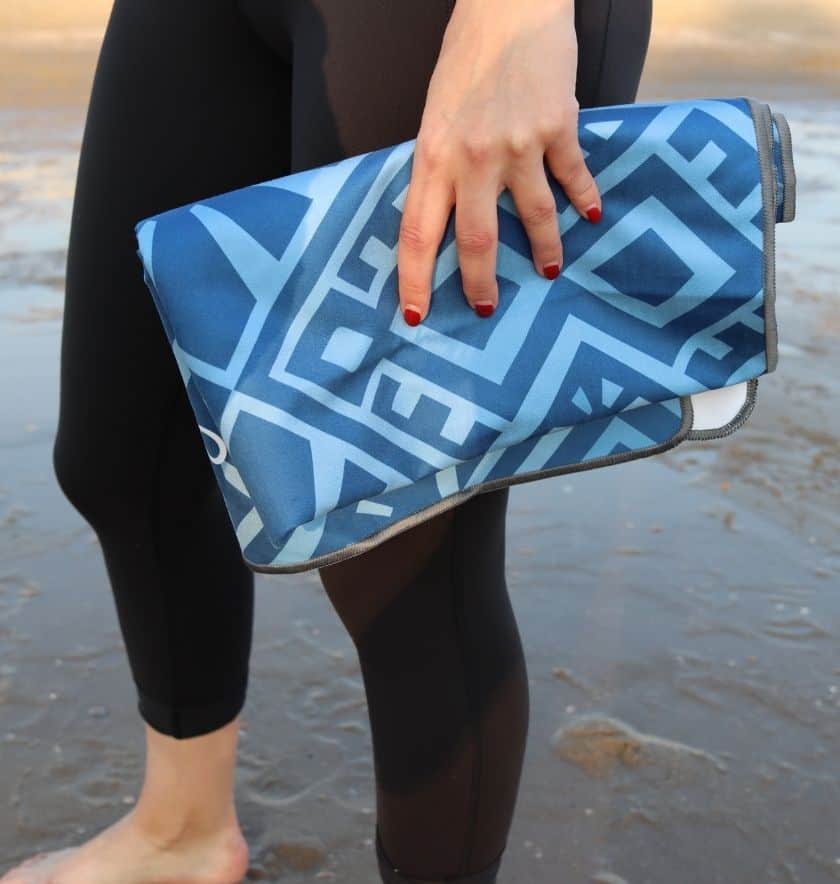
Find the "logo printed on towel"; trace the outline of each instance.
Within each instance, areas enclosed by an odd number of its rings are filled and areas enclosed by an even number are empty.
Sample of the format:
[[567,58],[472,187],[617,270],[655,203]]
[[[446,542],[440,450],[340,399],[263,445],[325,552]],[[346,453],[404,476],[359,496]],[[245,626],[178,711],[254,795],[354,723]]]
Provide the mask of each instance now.
[[225,461],[227,457],[227,447],[224,441],[218,434],[203,426],[198,425],[201,432],[212,439],[216,443],[218,450],[215,456],[208,454],[212,463],[219,464]]

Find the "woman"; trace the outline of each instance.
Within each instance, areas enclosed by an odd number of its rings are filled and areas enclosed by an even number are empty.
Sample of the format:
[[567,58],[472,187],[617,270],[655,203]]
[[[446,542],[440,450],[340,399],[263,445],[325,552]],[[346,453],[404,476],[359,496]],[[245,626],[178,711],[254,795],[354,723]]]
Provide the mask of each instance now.
[[[435,254],[452,209],[464,292],[480,322],[496,305],[496,201],[509,187],[532,244],[535,272],[553,278],[562,267],[562,248],[546,165],[582,215],[596,223],[602,203],[577,139],[577,108],[634,101],[649,40],[650,0],[321,0],[115,0],[97,68],[82,148],[70,236],[61,364],[61,404],[54,458],[58,483],[101,540],[145,728],[147,755],[143,789],[131,812],[83,845],[31,858],[2,878],[3,884],[193,881],[235,883],[247,872],[248,848],[238,825],[233,790],[239,714],[245,699],[253,613],[253,576],[243,561],[175,363],[136,257],[133,226],[139,219],[192,200],[418,137],[399,241],[399,295],[406,322],[417,324],[428,316]],[[377,794],[376,855],[384,882],[450,881],[492,884],[497,875],[511,824],[528,730],[529,700],[525,661],[504,578],[506,489],[477,497],[361,555],[321,570],[323,586],[358,650],[372,729]]]

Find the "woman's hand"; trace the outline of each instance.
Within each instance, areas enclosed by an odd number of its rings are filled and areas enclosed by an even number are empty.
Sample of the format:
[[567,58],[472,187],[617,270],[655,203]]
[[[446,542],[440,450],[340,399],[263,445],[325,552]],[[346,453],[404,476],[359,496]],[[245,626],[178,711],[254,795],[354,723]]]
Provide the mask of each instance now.
[[558,275],[563,259],[556,204],[546,176],[545,163],[579,212],[593,222],[601,219],[600,193],[586,166],[578,138],[578,103],[575,96],[577,53],[573,0],[458,0],[443,39],[437,64],[429,84],[400,229],[398,248],[398,279],[400,303],[406,322],[415,326],[428,314],[435,258],[454,204],[455,208],[455,237],[465,297],[480,316],[490,316],[498,303],[496,268],[498,228],[497,200],[507,187],[529,237],[536,271],[550,280]]

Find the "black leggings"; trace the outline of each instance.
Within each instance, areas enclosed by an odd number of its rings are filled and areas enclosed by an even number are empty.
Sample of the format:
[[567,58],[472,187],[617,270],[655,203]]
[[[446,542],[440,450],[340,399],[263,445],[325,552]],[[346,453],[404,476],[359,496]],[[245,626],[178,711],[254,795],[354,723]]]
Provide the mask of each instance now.
[[[207,733],[233,720],[244,704],[252,636],[253,577],[243,560],[174,361],[135,254],[133,226],[139,219],[190,201],[413,138],[417,133],[427,90],[453,0],[115,0],[98,62],[83,140],[70,234],[61,363],[60,412],[53,462],[60,487],[99,536],[143,718],[154,729],[180,739]],[[359,556],[321,570],[323,586],[358,650],[371,722],[377,790],[377,828],[391,861],[418,878],[465,876],[487,867],[503,853],[512,818],[528,730],[528,685],[522,649],[504,578],[506,490],[485,493]],[[577,97],[582,107],[634,101],[649,39],[651,0],[577,0],[579,55]]]

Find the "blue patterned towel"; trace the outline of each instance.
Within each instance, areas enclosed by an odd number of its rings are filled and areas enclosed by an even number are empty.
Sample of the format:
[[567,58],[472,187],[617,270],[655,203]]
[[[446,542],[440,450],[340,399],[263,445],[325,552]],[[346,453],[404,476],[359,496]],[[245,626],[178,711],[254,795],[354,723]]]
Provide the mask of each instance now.
[[738,97],[610,106],[580,110],[579,139],[603,198],[603,219],[596,226],[582,218],[550,175],[565,253],[562,273],[551,282],[534,271],[527,237],[507,190],[499,196],[498,308],[490,318],[478,319],[462,295],[452,215],[438,253],[430,314],[421,325],[409,327],[398,310],[396,259],[400,215],[411,171],[413,140],[174,208],[136,224],[144,274],[169,338],[246,562],[256,571],[291,572],[322,566],[369,549],[387,538],[484,490],[655,454],[690,439],[724,436],[745,422],[755,402],[757,377],[776,368],[774,224],[795,217],[795,177],[789,128],[784,117],[754,99]]

